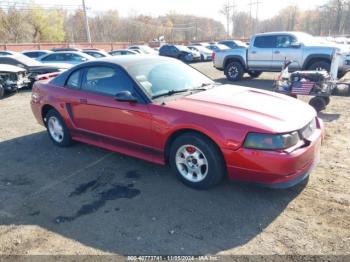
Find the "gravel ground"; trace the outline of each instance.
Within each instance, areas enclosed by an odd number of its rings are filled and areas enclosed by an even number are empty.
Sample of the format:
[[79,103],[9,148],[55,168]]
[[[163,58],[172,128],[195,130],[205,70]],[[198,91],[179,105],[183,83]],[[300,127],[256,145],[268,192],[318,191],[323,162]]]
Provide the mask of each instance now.
[[[330,105],[319,115],[325,122],[327,136],[321,152],[321,162],[312,173],[308,183],[288,190],[271,190],[244,184],[226,181],[214,189],[207,191],[192,190],[179,183],[167,167],[162,167],[79,143],[69,148],[58,148],[51,143],[44,129],[35,122],[29,106],[30,91],[24,91],[0,100],[0,254],[109,254],[182,254],[312,254],[341,255],[350,253],[350,101],[349,97],[332,97]],[[238,84],[259,88],[269,89],[276,74],[264,74],[258,79],[246,79]],[[223,73],[212,68],[211,63],[199,63],[194,66],[218,81],[225,82]]]

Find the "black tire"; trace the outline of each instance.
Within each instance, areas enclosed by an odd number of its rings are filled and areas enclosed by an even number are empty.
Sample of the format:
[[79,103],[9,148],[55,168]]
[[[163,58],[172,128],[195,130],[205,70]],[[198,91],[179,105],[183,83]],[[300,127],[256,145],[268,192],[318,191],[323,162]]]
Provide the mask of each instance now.
[[338,72],[337,77],[339,79],[343,78],[347,73],[348,72]]
[[[171,146],[170,151],[169,160],[170,166],[173,172],[177,175],[178,179],[188,186],[193,188],[202,190],[204,189],[208,189],[218,184],[226,174],[226,170],[224,161],[221,153],[219,149],[216,144],[206,137],[196,133],[187,133],[182,135],[175,139]],[[185,145],[193,146],[200,150],[204,154],[200,154],[207,160],[207,170],[206,174],[202,180],[198,182],[191,181],[184,177],[180,172],[177,166],[176,161],[176,155],[178,151]]]
[[325,109],[326,107],[326,101],[321,97],[314,97],[309,101],[309,105],[310,105],[317,111],[315,112],[319,112]]
[[1,84],[0,87],[0,99],[2,99],[4,97],[5,93],[5,89]]
[[325,102],[325,103],[327,106],[330,102],[330,97],[322,97]]
[[250,77],[254,78],[258,78],[262,73],[263,72],[255,71],[250,71],[247,73],[251,76]]
[[317,61],[313,63],[306,69],[309,70],[313,70],[311,71],[317,70],[315,71],[320,70],[326,70],[328,73],[330,70],[331,65],[330,62],[324,61]]
[[[55,145],[62,147],[67,147],[71,145],[72,143],[72,139],[69,131],[63,119],[59,113],[56,110],[52,109],[50,110],[49,110],[45,117],[47,130],[49,136]],[[62,127],[63,131],[63,137],[62,141],[58,142],[59,141],[55,140],[51,133],[49,129],[50,129],[49,124],[50,118],[55,118],[59,122]]]
[[225,67],[225,71],[226,78],[230,81],[240,81],[242,78],[244,73],[244,69],[241,63],[240,62],[234,61],[235,62],[231,62]]

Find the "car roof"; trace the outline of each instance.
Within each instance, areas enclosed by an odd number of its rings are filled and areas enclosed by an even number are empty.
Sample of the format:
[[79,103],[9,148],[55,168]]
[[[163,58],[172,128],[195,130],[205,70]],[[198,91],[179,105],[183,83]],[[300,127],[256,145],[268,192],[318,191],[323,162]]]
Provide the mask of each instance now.
[[[151,61],[163,61],[165,62],[174,61],[175,59],[162,56],[154,55],[147,55],[139,54],[141,55],[133,56],[115,56],[103,58],[101,58],[95,61],[107,62],[122,66],[122,67],[127,68],[127,67],[135,64],[140,63]],[[85,62],[88,63],[93,63],[94,61],[90,62]]]
[[5,50],[0,50],[0,52],[5,53],[12,55],[18,54],[19,53],[15,51]]
[[122,51],[135,52],[133,50],[129,49],[114,49],[111,51],[110,52],[118,51]]
[[256,34],[255,36],[273,35],[286,34],[296,35],[301,33],[305,33],[304,32],[294,31],[276,31],[274,32],[268,32]]
[[56,52],[49,53],[41,57],[45,57],[49,55],[56,54],[75,54],[88,58],[95,58],[85,53],[77,51],[58,51]]
[[95,66],[106,65],[106,63],[113,64],[120,66],[127,70],[129,66],[131,66],[137,64],[150,62],[154,61],[163,62],[174,62],[178,61],[177,59],[166,57],[165,56],[151,55],[150,54],[146,55],[140,54],[141,55],[133,56],[114,56],[101,58],[90,61],[85,62],[71,68],[69,71],[74,71],[75,69],[82,68],[88,66]]
[[53,51],[47,50],[25,50],[21,52],[23,53],[36,52],[40,52],[53,53]]

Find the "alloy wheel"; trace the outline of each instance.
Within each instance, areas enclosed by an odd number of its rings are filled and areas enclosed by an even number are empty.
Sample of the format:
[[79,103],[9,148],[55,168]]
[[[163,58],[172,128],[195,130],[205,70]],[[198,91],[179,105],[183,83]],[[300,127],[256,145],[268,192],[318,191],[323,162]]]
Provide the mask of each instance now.
[[62,125],[59,120],[55,116],[51,116],[48,120],[48,129],[51,136],[57,143],[61,143],[63,141],[64,137],[64,130]]
[[177,149],[175,163],[176,161],[176,166],[181,175],[187,180],[191,182],[199,182],[205,179],[208,173],[208,161],[205,155],[200,149],[195,146],[191,145],[184,145]]

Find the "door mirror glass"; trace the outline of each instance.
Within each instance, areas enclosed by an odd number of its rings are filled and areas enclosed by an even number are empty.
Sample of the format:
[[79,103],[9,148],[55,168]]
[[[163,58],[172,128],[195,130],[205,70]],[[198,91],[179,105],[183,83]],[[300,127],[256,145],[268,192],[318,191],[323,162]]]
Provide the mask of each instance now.
[[133,94],[129,91],[120,91],[122,92],[118,92],[115,97],[115,100],[122,102],[129,102],[136,103],[138,101],[136,97],[132,95]]

